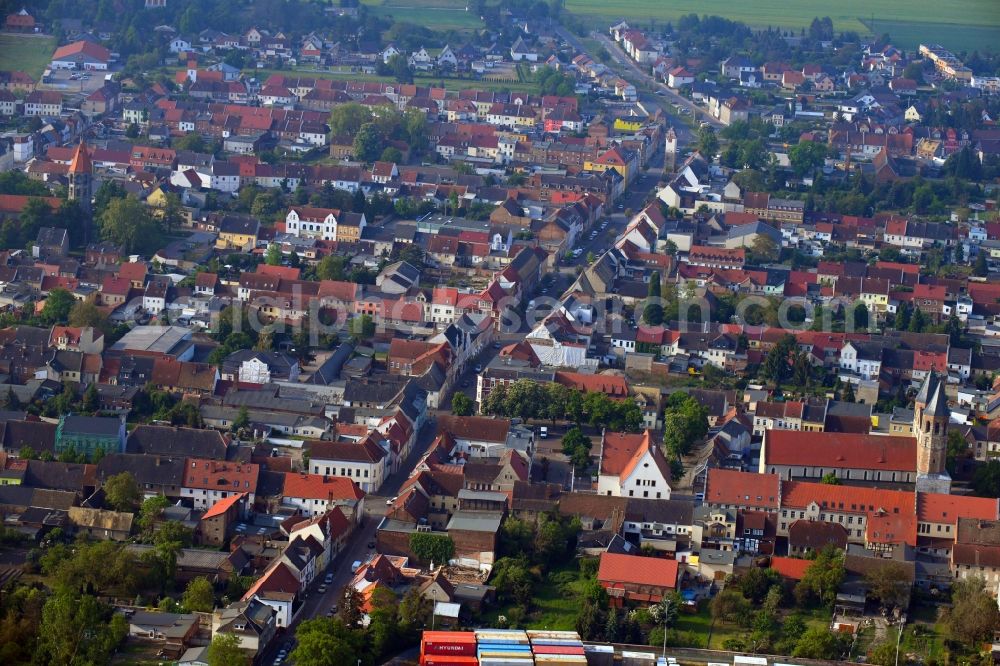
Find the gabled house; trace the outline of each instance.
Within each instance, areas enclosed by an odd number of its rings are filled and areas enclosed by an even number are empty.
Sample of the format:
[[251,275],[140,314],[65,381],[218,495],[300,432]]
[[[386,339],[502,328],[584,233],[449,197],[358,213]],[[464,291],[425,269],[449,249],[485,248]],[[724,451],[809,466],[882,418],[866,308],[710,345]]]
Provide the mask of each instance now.
[[671,475],[670,467],[660,448],[654,441],[650,432],[646,430],[642,434],[610,433],[602,434],[599,463],[598,494],[604,495],[653,499],[670,499],[670,484]]

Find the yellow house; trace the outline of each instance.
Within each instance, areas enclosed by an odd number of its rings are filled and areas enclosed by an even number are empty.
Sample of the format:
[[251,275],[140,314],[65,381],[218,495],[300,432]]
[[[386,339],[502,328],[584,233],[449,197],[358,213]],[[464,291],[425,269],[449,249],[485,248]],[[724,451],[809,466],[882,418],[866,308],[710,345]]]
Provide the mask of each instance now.
[[621,175],[625,183],[630,183],[630,175],[629,163],[617,148],[612,148],[593,160],[587,160],[584,164],[584,170],[593,172],[602,173],[609,169],[613,169]]
[[644,124],[638,120],[627,120],[623,118],[616,118],[613,125],[613,128],[618,131],[625,132],[635,132],[640,130]]
[[876,293],[863,291],[860,296],[862,301],[871,312],[884,313],[887,311],[889,298],[888,293]]
[[255,246],[258,239],[260,225],[259,221],[253,218],[232,216],[227,216],[223,220],[219,230],[219,235],[216,241],[216,249],[225,250],[233,249],[250,250]]
[[147,205],[157,208],[164,208],[167,204],[167,197],[162,187],[159,187],[148,195],[146,199]]

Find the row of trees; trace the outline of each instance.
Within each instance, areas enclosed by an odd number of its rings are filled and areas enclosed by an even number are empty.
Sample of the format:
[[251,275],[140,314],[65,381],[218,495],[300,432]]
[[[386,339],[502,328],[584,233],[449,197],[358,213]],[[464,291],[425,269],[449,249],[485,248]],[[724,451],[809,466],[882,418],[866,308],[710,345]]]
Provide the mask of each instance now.
[[507,385],[494,386],[481,404],[482,414],[525,419],[549,419],[553,421],[567,420],[577,424],[588,424],[595,427],[604,426],[612,430],[637,432],[642,426],[642,411],[632,398],[614,400],[600,392],[582,392],[554,382],[545,384],[526,379]]

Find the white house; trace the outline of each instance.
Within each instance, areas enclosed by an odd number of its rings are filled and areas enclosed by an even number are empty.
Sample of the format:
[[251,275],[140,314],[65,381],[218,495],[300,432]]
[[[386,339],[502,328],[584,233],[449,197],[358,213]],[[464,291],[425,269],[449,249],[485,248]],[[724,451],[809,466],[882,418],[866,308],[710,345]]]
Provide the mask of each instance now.
[[234,494],[247,493],[248,506],[253,504],[259,476],[259,468],[258,464],[190,458],[186,460],[181,497],[192,499],[194,509],[206,510],[217,502]]
[[292,207],[286,216],[286,232],[296,237],[305,237],[326,240],[337,240],[337,217],[339,210],[310,207]]
[[357,442],[343,441],[315,441],[308,443],[309,457],[309,472],[318,475],[346,477],[356,482],[365,493],[377,492],[389,473],[389,454],[379,443],[377,433],[371,434]]
[[178,37],[170,41],[168,46],[170,53],[182,53],[192,51],[192,46],[188,40]]
[[598,485],[598,493],[603,495],[652,499],[669,499],[671,491],[669,483],[671,475],[670,467],[661,450],[653,440],[650,431],[646,430],[641,434],[629,434],[617,432],[607,432],[601,437],[600,466]]

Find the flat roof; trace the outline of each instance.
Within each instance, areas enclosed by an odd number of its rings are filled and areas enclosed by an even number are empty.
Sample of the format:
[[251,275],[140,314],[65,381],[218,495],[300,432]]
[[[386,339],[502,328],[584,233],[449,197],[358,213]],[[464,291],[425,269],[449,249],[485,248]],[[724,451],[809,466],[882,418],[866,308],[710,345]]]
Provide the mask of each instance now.
[[189,339],[192,334],[192,330],[179,326],[136,326],[112,346],[111,350],[124,351],[142,351],[168,354],[181,343]]

